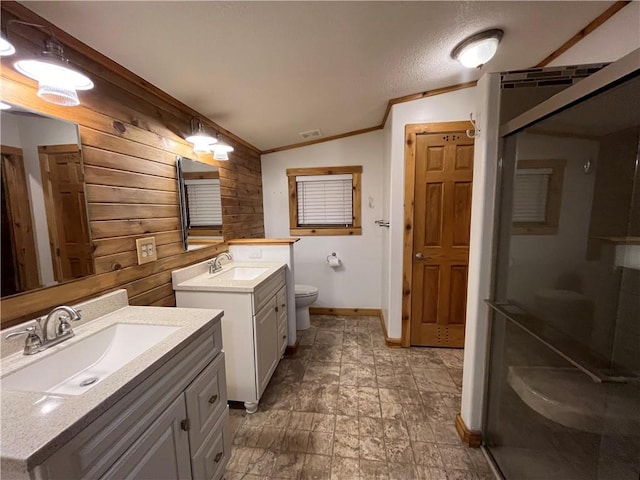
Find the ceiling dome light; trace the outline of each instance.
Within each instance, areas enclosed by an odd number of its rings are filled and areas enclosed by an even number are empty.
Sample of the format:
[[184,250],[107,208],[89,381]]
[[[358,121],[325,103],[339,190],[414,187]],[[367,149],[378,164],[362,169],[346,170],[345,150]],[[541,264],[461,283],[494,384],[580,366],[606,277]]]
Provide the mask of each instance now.
[[0,35],[0,56],[8,56],[14,54],[16,50],[14,46],[6,39],[4,35]]
[[13,64],[18,72],[39,82],[38,96],[47,102],[65,106],[75,106],[80,104],[76,90],[88,90],[94,87],[93,82],[85,75],[69,67],[68,61],[63,54],[63,47],[51,38],[45,42],[45,50],[41,58],[20,60]]
[[464,66],[468,68],[480,68],[492,58],[495,54],[501,39],[503,35],[503,31],[499,29],[491,29],[472,36],[458,44],[451,53],[452,58],[457,59]]
[[194,117],[191,121],[192,134],[186,138],[186,141],[194,144],[193,151],[197,153],[211,153],[211,146],[217,142],[217,139],[207,134],[204,129],[204,126],[200,120]]
[[219,132],[217,135],[217,143],[211,147],[213,152],[213,158],[216,160],[220,160],[224,161],[229,160],[228,153],[233,152],[234,148],[222,140],[222,136]]

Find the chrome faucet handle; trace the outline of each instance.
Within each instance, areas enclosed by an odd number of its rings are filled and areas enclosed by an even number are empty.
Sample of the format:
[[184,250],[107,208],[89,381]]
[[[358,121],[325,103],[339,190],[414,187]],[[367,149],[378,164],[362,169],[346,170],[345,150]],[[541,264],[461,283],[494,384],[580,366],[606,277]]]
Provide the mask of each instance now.
[[66,314],[63,314],[58,317],[59,322],[56,331],[57,336],[63,335],[70,331],[72,331],[72,328],[69,322],[70,318],[70,316]]
[[28,327],[23,330],[15,332],[8,334],[5,338],[9,339],[24,334],[28,337],[25,339],[24,352],[25,355],[30,355],[38,352],[42,346],[42,341],[36,332],[36,326],[31,326],[33,327]]

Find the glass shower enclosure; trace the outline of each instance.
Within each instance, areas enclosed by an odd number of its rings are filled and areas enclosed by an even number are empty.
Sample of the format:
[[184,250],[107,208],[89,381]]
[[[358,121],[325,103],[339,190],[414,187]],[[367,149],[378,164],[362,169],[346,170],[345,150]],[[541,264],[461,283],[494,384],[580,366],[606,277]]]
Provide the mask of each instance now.
[[484,432],[486,448],[504,478],[522,480],[640,480],[640,170],[639,166],[640,106],[640,76],[637,71],[602,90],[503,138],[493,298],[488,302],[492,310],[487,407]]

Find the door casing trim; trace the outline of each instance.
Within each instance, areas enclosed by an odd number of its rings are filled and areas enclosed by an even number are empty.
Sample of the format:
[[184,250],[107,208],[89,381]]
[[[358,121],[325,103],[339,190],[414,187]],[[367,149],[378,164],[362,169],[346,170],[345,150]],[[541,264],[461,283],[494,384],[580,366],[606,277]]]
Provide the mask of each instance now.
[[402,300],[402,314],[401,343],[402,347],[410,347],[411,312],[412,300],[413,246],[413,230],[415,187],[415,152],[416,136],[420,134],[463,132],[471,127],[470,121],[456,121],[454,122],[445,122],[418,124],[409,124],[405,126],[405,186],[404,190],[403,259]]

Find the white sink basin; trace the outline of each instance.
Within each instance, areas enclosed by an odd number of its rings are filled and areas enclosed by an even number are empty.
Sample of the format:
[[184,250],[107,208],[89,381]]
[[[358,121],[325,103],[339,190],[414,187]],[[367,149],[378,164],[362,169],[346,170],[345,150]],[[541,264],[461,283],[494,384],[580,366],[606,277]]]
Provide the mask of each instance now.
[[258,277],[268,270],[270,268],[260,267],[256,267],[238,266],[236,267],[232,267],[229,269],[217,274],[215,274],[210,278],[218,280],[252,280]]
[[53,394],[74,395],[81,395],[180,328],[179,327],[156,325],[117,323],[90,336],[79,340],[71,339],[66,347],[50,355],[45,352],[37,354],[46,356],[1,379],[2,388],[8,390],[44,392]]

